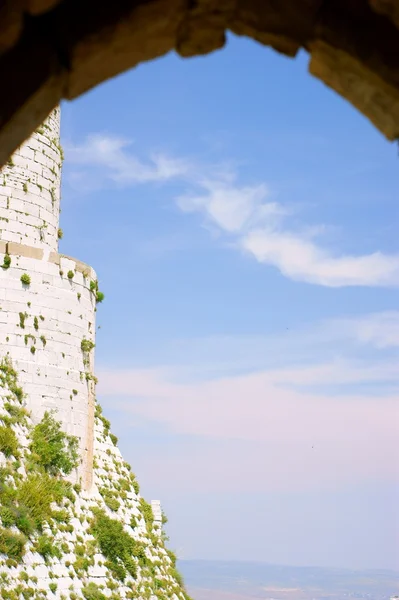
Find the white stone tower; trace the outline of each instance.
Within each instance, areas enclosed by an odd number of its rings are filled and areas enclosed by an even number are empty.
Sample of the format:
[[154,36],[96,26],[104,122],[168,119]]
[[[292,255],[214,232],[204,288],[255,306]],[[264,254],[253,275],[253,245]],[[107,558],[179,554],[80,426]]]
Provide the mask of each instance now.
[[91,268],[78,260],[58,254],[60,199],[60,185],[62,158],[59,133],[60,123],[60,111],[57,107],[38,131],[20,147],[0,174],[0,357],[9,355],[19,374],[19,380],[26,394],[27,408],[31,411],[34,421],[39,421],[46,410],[55,409],[65,431],[79,437],[82,462],[75,476],[87,490],[92,486],[93,427],[94,417],[94,380],[93,370],[95,331],[95,310],[97,298],[96,274]]

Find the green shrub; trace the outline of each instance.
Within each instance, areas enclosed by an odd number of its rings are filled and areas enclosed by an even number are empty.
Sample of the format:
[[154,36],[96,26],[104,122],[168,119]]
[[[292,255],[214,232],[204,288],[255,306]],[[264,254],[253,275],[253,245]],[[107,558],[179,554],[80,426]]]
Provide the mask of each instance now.
[[153,525],[154,517],[151,505],[144,500],[144,498],[140,498],[140,508],[147,526],[147,530],[149,531],[151,530]]
[[95,346],[94,342],[91,341],[84,338],[83,338],[81,342],[81,348],[82,352],[90,352]]
[[25,327],[25,321],[28,316],[26,312],[25,313],[21,312],[19,312],[19,324],[22,329],[26,328]]
[[115,447],[116,445],[117,447],[118,440],[117,436],[111,433],[110,436],[110,438],[111,440]]
[[5,270],[6,270],[10,267],[11,263],[11,257],[7,254],[4,255],[4,256],[2,268]]
[[154,580],[154,585],[155,589],[162,589],[164,588],[166,584],[165,581],[161,580],[160,579],[155,577]]
[[116,512],[119,508],[120,506],[120,502],[115,498],[110,495],[105,495],[104,497],[104,501],[105,503],[110,509],[111,510]]
[[130,527],[134,528],[133,529],[137,527],[137,520],[135,516],[133,515],[132,514],[130,521]]
[[61,509],[59,510],[53,510],[52,513],[52,517],[56,522],[61,523],[68,523],[70,519],[70,515],[68,511],[65,509]]
[[16,520],[16,516],[14,512],[9,507],[5,506],[0,508],[0,515],[1,521],[4,527],[10,527],[14,525],[15,525]]
[[19,485],[16,492],[16,500],[20,510],[34,522],[35,527],[39,528],[54,515],[51,506],[53,502],[60,502],[65,495],[65,483],[52,477],[45,473],[30,473]]
[[58,239],[62,239],[63,237],[63,231],[60,227],[57,232],[57,235]]
[[20,424],[24,424],[26,420],[26,417],[28,413],[27,409],[23,407],[18,406],[9,402],[4,402],[4,409],[10,414],[9,422],[11,425],[16,423]]
[[119,562],[107,561],[106,560],[105,565],[111,572],[113,576],[121,581],[124,581],[126,577],[126,570],[122,563]]
[[[140,557],[145,554],[144,549],[141,543],[131,537],[124,529],[122,523],[116,520],[110,518],[102,511],[97,509],[93,511],[94,518],[90,528],[90,531],[97,541],[101,551],[108,561],[107,567],[110,568],[119,579],[123,580],[125,576],[123,572],[127,570],[135,577],[135,565],[131,557]],[[110,563],[112,563],[112,570]]]
[[31,280],[30,276],[26,273],[22,274],[20,280],[24,285],[30,285],[31,281]]
[[92,563],[92,561],[88,558],[84,556],[79,556],[74,563],[73,566],[76,572],[83,571],[87,572],[89,567]]
[[105,296],[103,292],[99,291],[97,291],[96,296],[96,301],[97,303],[101,303],[104,300]]
[[100,491],[106,505],[113,511],[117,511],[120,507],[120,503],[116,497],[115,498],[116,494],[110,490],[106,488],[101,488]]
[[74,276],[75,273],[73,272],[75,271],[69,270],[67,274],[68,279],[72,280]]
[[96,584],[92,582],[91,582],[86,585],[82,587],[81,591],[85,599],[86,600],[107,600],[107,597],[104,595]]
[[24,553],[25,542],[27,541],[24,535],[14,533],[6,529],[0,529],[0,554],[4,554],[10,558],[15,560],[20,561]]
[[35,545],[35,549],[46,561],[50,558],[61,558],[61,551],[52,541],[47,535],[42,535],[38,537]]
[[18,441],[16,435],[14,431],[11,427],[0,426],[0,451],[7,457],[13,456],[17,457],[19,455],[18,446]]
[[30,537],[34,532],[36,528],[36,524],[29,514],[25,513],[24,511],[19,509],[17,518],[15,523],[17,527],[25,536]]
[[63,432],[60,423],[54,419],[53,413],[46,411],[41,422],[34,427],[31,436],[31,440],[30,449],[34,455],[37,462],[50,474],[55,475],[62,473],[67,475],[71,473],[74,468],[76,468],[79,462],[78,445],[78,439]]
[[177,559],[176,554],[172,551],[168,549],[167,548],[167,553],[171,561],[173,567],[177,566],[176,565]]
[[169,572],[169,575],[178,583],[180,587],[183,587],[184,586],[184,582],[182,576],[178,570],[174,567],[171,567],[168,572]]

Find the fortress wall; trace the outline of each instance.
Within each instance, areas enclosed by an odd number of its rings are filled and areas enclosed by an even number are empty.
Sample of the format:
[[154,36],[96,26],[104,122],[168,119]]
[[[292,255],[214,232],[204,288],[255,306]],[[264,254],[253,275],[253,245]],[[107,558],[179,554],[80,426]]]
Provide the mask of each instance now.
[[[9,354],[19,374],[21,384],[27,396],[27,406],[35,423],[41,419],[45,411],[54,409],[65,430],[79,438],[82,455],[82,467],[79,474],[85,481],[90,466],[87,462],[92,453],[89,431],[92,426],[92,406],[94,399],[94,383],[91,377],[93,372],[94,350],[83,352],[81,346],[83,338],[95,342],[95,294],[90,289],[90,282],[96,280],[96,274],[91,268],[76,260],[54,253],[43,259],[26,256],[32,250],[34,254],[36,249],[28,247],[14,247],[9,243],[8,248],[11,264],[8,269],[0,268],[0,357]],[[31,283],[25,286],[21,281],[21,275],[26,273],[31,277]],[[7,249],[3,242],[0,257],[1,263]],[[73,279],[68,278],[68,271],[74,272]]]
[[[33,421],[38,423],[46,410],[54,409],[66,432],[79,437],[82,463],[75,478],[80,479],[87,490],[92,484],[92,470],[94,413],[94,350],[88,353],[82,352],[81,345],[83,339],[95,341],[95,292],[90,290],[90,282],[96,280],[96,274],[90,267],[76,260],[58,254],[58,240],[62,151],[59,140],[60,130],[60,109],[56,108],[41,127],[17,151],[10,162],[0,173],[0,266],[0,324],[0,358],[8,353],[19,374],[21,384],[27,397],[27,406],[31,412]],[[23,274],[30,275],[30,285],[25,285],[20,281]],[[3,262],[8,256],[12,259],[9,268]],[[74,273],[72,279],[68,278],[68,272]]]
[[13,242],[44,249],[57,250],[60,204],[60,186],[62,162],[62,150],[59,142],[60,122],[60,110],[56,108],[37,132],[18,149],[7,166],[0,173],[0,241]]

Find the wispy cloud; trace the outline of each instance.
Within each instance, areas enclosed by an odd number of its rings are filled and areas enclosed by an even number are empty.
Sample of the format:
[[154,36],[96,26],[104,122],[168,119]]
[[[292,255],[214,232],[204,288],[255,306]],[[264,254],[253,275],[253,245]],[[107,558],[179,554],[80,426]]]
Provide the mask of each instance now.
[[262,263],[278,268],[283,275],[291,279],[331,287],[356,286],[373,286],[394,287],[399,286],[399,255],[387,255],[381,252],[357,256],[335,253],[324,247],[320,240],[325,224],[310,228],[302,227],[300,231],[290,229],[288,222],[290,211],[280,203],[268,201],[268,189],[264,184],[251,187],[241,187],[216,181],[201,182],[205,192],[200,195],[184,195],[177,198],[177,204],[185,212],[198,212],[226,233],[235,235],[236,245]]
[[380,349],[384,348],[399,347],[399,311],[384,311],[367,315],[353,319],[336,319],[333,324],[345,331],[348,338],[352,332],[356,337],[358,341],[364,344],[370,344]]
[[347,255],[337,255],[317,244],[305,236],[285,230],[255,229],[240,239],[240,245],[260,262],[277,267],[282,274],[294,280],[323,285],[329,287],[362,286],[399,287],[399,255],[389,255],[379,252],[366,255],[355,256]]
[[181,176],[187,171],[188,165],[180,159],[175,159],[159,153],[151,155],[148,160],[142,160],[129,150],[132,145],[131,141],[122,138],[98,134],[94,134],[87,137],[81,145],[68,144],[66,148],[67,156],[70,163],[87,166],[96,166],[104,169],[102,174],[118,184],[127,185],[160,181],[164,181]]
[[[349,317],[332,318],[282,329],[268,333],[250,334],[218,334],[169,340],[158,344],[146,356],[141,353],[138,359],[141,365],[150,366],[162,364],[169,369],[178,364],[180,378],[184,375],[186,381],[220,378],[259,371],[287,368],[310,364],[316,365],[320,360],[323,364],[341,362],[366,373],[368,369],[374,370],[374,362],[379,361],[379,371],[382,372],[384,365],[396,375],[397,367],[394,361],[398,361],[399,333],[399,311],[386,311]],[[124,366],[129,363],[120,359],[118,364]],[[390,383],[395,383],[391,376]],[[326,383],[332,382],[326,379]]]
[[[157,457],[158,471],[164,471],[167,463],[167,480],[175,481],[183,471],[186,486],[206,485],[209,490],[233,489],[239,472],[240,481],[248,490],[298,490],[395,479],[397,472],[396,446],[399,433],[398,380],[398,363],[395,349],[399,343],[397,332],[399,312],[388,312],[330,321],[311,328],[290,333],[277,348],[273,336],[260,347],[259,339],[255,340],[254,368],[242,373],[240,363],[229,374],[214,373],[209,377],[200,362],[214,361],[217,365],[227,358],[222,354],[234,345],[238,349],[242,344],[241,336],[219,339],[218,356],[212,339],[202,339],[203,351],[194,366],[203,377],[191,377],[185,364],[136,369],[99,369],[99,395],[104,404],[121,415],[125,426],[140,427],[147,422],[173,434],[175,440],[203,440],[203,445],[185,445],[184,456]],[[286,365],[286,356],[292,346],[299,346],[301,342],[307,344],[306,358]],[[281,364],[258,366],[256,352],[280,354]],[[373,349],[373,355],[362,356],[361,351],[365,348]],[[186,353],[191,345],[188,341],[181,351]],[[243,349],[246,354],[250,343],[248,339]],[[335,349],[331,358],[329,344]]]
[[[332,249],[323,241],[324,223],[310,227],[305,224],[299,227],[293,225],[290,219],[295,198],[289,207],[274,200],[267,184],[263,182],[253,185],[243,185],[237,181],[237,171],[227,164],[207,166],[183,159],[157,153],[144,160],[131,150],[132,142],[121,138],[96,134],[89,136],[83,144],[66,146],[68,162],[81,166],[98,168],[100,180],[108,179],[121,186],[171,181],[183,184],[187,191],[175,197],[176,206],[183,212],[201,214],[207,226],[211,225],[227,238],[230,244],[264,264],[278,269],[283,276],[293,280],[330,287],[358,286],[399,287],[399,254],[387,254],[378,250],[366,254],[354,255]],[[74,172],[70,178],[82,182],[82,173]],[[88,186],[87,179],[82,185]]]
[[[342,381],[387,378],[387,369],[366,374],[359,369],[351,369],[349,365],[332,364],[277,372],[259,372],[248,375],[188,384],[180,383],[174,379],[177,375],[157,370],[138,371],[134,370],[105,371],[100,373],[100,392],[103,403],[111,395],[113,408],[122,412],[124,421],[133,424],[144,417],[154,423],[161,423],[174,434],[197,436],[230,444],[230,453],[212,486],[230,485],[229,469],[233,470],[237,479],[242,461],[231,463],[232,457],[240,454],[243,443],[247,458],[247,469],[253,473],[245,479],[250,490],[260,477],[266,479],[262,485],[270,489],[294,489],[319,486],[329,480],[332,486],[357,481],[394,479],[397,470],[396,451],[398,431],[398,411],[396,395],[382,397],[347,395],[342,399],[286,387],[285,382],[300,384],[329,380]],[[207,453],[206,467],[211,471],[215,459],[213,446]],[[198,473],[185,469],[185,479],[197,478]]]
[[202,212],[214,223],[227,232],[232,233],[240,233],[262,222],[277,225],[281,218],[288,211],[275,202],[264,202],[270,193],[266,185],[240,187],[221,181],[202,180],[200,184],[205,193],[197,195],[189,194],[179,196],[176,200],[178,207],[185,212]]

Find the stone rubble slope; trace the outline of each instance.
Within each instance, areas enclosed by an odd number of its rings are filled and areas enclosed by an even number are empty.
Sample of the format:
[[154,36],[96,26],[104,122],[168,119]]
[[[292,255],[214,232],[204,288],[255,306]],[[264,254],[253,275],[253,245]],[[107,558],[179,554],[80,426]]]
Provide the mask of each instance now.
[[[72,600],[115,600],[132,598],[154,600],[189,600],[181,578],[176,568],[176,556],[165,547],[166,537],[149,504],[141,497],[137,481],[116,445],[117,439],[110,431],[110,424],[103,416],[100,406],[96,404],[94,443],[94,486],[89,494],[68,481],[68,460],[73,454],[74,440],[62,432],[54,414],[34,425],[26,408],[23,390],[19,387],[17,375],[9,358],[5,356],[0,364],[0,599],[5,600],[39,599]],[[67,446],[71,451],[67,458]]]

